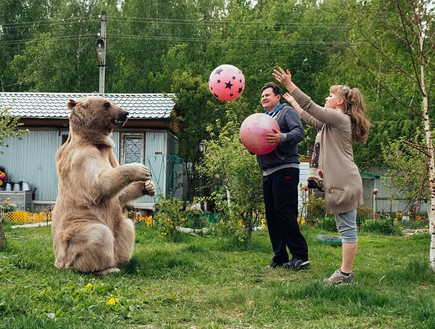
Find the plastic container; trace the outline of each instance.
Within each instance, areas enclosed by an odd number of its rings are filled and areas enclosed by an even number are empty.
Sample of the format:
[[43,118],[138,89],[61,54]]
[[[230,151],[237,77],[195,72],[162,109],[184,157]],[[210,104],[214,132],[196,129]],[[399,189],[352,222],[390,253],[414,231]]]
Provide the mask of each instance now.
[[318,235],[316,238],[323,243],[334,246],[341,246],[342,244],[342,240],[340,236],[326,235]]

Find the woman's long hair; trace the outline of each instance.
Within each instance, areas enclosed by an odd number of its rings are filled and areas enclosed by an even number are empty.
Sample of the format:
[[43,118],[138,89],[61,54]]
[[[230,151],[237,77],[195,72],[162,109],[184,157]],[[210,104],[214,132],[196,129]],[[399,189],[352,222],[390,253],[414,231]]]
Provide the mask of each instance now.
[[343,98],[345,105],[345,109],[344,113],[349,115],[351,117],[352,129],[352,136],[355,141],[359,143],[363,144],[367,141],[369,130],[371,125],[367,117],[366,108],[364,101],[363,96],[359,89],[355,88],[351,88],[347,86],[343,85],[335,85],[330,87],[330,92]]

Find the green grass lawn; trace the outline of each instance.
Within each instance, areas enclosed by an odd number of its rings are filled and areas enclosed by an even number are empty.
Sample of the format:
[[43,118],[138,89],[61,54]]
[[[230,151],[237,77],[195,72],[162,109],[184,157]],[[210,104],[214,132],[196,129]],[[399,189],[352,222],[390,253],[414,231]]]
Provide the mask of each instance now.
[[428,234],[420,234],[408,237],[371,234],[360,234],[360,247],[354,269],[356,277],[355,285],[324,287],[321,282],[340,265],[341,248],[323,244],[315,238],[317,234],[326,233],[317,228],[302,227],[310,249],[311,269],[298,272],[266,268],[272,256],[269,239],[266,230],[254,232],[252,244],[247,250],[234,250],[224,238],[186,235],[180,243],[168,242],[158,236],[156,229],[137,225],[135,253],[132,261],[118,273],[103,277],[55,269],[49,227],[13,229],[6,224],[5,230],[9,245],[0,254],[0,328],[241,328],[435,328],[435,274],[429,270],[429,250],[430,238]]

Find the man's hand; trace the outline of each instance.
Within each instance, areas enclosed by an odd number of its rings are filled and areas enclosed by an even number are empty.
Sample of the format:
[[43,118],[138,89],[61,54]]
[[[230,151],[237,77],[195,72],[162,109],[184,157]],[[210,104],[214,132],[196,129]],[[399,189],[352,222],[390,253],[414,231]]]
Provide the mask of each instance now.
[[277,145],[280,143],[281,139],[281,132],[278,130],[277,130],[274,128],[272,133],[266,135],[266,140],[269,144],[273,145]]

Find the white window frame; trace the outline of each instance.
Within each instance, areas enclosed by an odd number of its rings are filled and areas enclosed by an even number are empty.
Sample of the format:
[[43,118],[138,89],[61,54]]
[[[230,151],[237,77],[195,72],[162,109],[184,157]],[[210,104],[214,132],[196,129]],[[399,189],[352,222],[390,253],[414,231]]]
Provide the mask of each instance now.
[[127,132],[125,133],[121,133],[120,136],[120,152],[121,150],[120,156],[121,164],[125,164],[126,162],[125,145],[126,147],[125,142],[126,138],[140,138],[142,141],[143,148],[142,146],[140,157],[141,161],[139,162],[143,163],[144,159],[145,149],[145,133],[133,133]]

